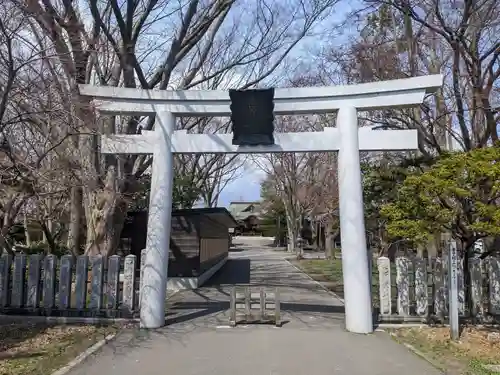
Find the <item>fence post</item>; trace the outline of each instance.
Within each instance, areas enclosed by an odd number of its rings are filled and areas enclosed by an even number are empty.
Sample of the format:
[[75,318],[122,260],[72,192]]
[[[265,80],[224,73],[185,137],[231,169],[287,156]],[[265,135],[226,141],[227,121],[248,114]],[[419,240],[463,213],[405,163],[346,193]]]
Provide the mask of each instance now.
[[415,259],[415,291],[416,307],[416,311],[417,315],[422,316],[427,316],[428,312],[428,301],[427,264],[426,259]]
[[50,254],[45,257],[44,262],[44,270],[43,293],[43,307],[46,309],[50,309],[54,308],[55,302],[55,294],[56,262],[57,258],[52,254]]
[[71,289],[73,270],[73,255],[63,255],[60,260],[59,281],[59,294],[58,298],[59,302],[58,305],[59,309],[67,309],[70,307],[71,299]]
[[12,256],[9,254],[3,254],[0,258],[0,307],[5,307],[8,305],[9,301],[10,272],[11,268],[12,260]]
[[380,257],[377,261],[379,277],[379,293],[380,315],[390,315],[392,312],[391,284],[391,279],[390,260],[388,257]]
[[25,254],[16,254],[14,260],[13,272],[12,279],[12,285],[11,306],[15,308],[20,308],[24,306],[24,294],[25,281],[26,267],[27,259]]
[[397,277],[396,277],[398,297],[397,300],[398,314],[402,316],[410,316],[410,305],[409,296],[410,292],[409,281],[409,266],[410,260],[405,257],[398,257],[396,260],[396,265]]
[[42,254],[34,254],[29,256],[28,263],[28,277],[27,306],[35,309],[40,306],[40,290],[41,270]]
[[489,306],[490,314],[495,315],[500,315],[500,258],[492,256],[490,256],[488,261],[489,261],[488,267],[489,289]]
[[482,319],[484,314],[483,309],[483,300],[482,267],[482,260],[478,258],[473,258],[469,260],[469,266],[471,289],[471,299],[472,305],[471,314],[473,319]]
[[455,241],[450,241],[448,248],[448,260],[449,300],[449,312],[450,330],[452,340],[459,340],[459,322],[458,279],[458,261],[457,246]]
[[76,266],[75,289],[75,303],[77,309],[82,309],[86,308],[87,304],[87,291],[88,271],[88,267],[89,259],[87,255],[77,256]]
[[135,291],[136,269],[136,255],[129,255],[125,257],[124,266],[123,296],[123,308],[129,311],[133,311],[135,307]]
[[447,312],[447,308],[445,298],[446,289],[445,278],[445,270],[442,258],[436,258],[435,262],[434,275],[434,305],[435,313],[439,318],[443,319]]
[[117,255],[114,255],[108,258],[107,284],[106,293],[106,307],[109,309],[117,309],[118,305],[119,281],[120,267],[121,257]]
[[95,310],[99,310],[102,308],[103,292],[103,285],[104,263],[104,258],[101,256],[95,256],[91,258],[92,275],[91,288],[91,294],[89,308]]

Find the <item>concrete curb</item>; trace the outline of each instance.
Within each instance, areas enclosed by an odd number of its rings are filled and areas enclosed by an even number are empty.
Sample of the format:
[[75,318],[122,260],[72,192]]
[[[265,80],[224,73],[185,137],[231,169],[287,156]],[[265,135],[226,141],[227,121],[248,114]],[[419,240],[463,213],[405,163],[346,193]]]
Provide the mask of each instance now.
[[139,322],[139,318],[102,318],[80,317],[65,317],[43,316],[15,315],[0,315],[0,321],[5,322],[16,322],[20,321],[24,322],[43,323],[68,324],[107,324],[120,323],[135,323]]
[[379,323],[381,324],[376,324],[376,327],[382,330],[388,329],[409,328],[423,328],[428,327],[430,326],[422,323]]
[[99,350],[106,344],[111,341],[116,337],[116,334],[112,334],[107,336],[102,340],[101,340],[86,350],[68,363],[68,364],[52,373],[51,375],[67,375],[70,371],[89,357],[94,354]]
[[320,287],[329,294],[334,297],[341,301],[342,304],[344,304],[344,299],[339,296],[327,288],[322,284],[319,282],[315,280],[309,275],[305,272],[293,264],[289,259],[285,258],[283,258],[285,261],[295,269],[304,275],[311,281]]

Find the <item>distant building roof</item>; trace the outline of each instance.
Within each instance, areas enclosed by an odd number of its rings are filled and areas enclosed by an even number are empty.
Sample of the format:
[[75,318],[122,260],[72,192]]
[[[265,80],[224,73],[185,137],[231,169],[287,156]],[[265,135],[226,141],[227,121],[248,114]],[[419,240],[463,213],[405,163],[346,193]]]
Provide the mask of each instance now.
[[237,220],[244,220],[249,217],[252,216],[260,217],[261,211],[261,204],[259,201],[249,202],[245,202],[239,201],[237,202],[231,202],[229,206],[229,210],[233,216]]

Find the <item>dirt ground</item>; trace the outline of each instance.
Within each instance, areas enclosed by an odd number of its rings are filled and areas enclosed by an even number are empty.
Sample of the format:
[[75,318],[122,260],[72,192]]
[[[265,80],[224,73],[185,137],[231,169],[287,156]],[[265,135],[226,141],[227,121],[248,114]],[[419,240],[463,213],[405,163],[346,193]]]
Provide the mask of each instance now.
[[17,323],[0,324],[0,375],[48,375],[63,366],[76,357],[83,351],[108,335],[117,331],[118,327],[114,326],[70,325],[53,325],[24,322]]
[[485,375],[496,374],[500,373],[500,366],[498,366],[498,371],[490,369],[486,365],[500,365],[500,331],[498,327],[465,327],[458,342],[451,341],[449,328],[443,327],[436,328],[432,327],[423,327],[421,328],[403,328],[392,331],[392,333],[397,340],[403,343],[409,344],[421,352],[436,365],[450,374]]

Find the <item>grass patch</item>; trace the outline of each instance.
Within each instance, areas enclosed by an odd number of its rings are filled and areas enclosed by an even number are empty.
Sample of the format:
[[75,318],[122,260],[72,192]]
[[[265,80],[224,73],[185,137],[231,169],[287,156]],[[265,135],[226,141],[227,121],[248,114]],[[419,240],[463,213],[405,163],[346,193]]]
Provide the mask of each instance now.
[[450,340],[449,328],[435,327],[423,327],[421,328],[408,328],[393,330],[394,337],[399,342],[410,344],[429,358],[444,371],[451,374],[478,375],[488,375],[497,374],[500,372],[492,372],[483,366],[490,364],[500,364],[500,342],[495,342],[488,339],[488,335],[492,333],[492,329],[486,328],[466,327],[463,331],[459,342],[455,342]]
[[292,261],[296,266],[315,280],[322,283],[326,287],[333,292],[343,298],[344,294],[342,267],[341,261],[336,259],[332,260],[318,259],[303,259],[301,260],[296,260]]
[[[342,263],[340,259],[334,259],[330,260],[324,259],[304,259],[291,261],[300,269],[311,277],[342,298],[344,297],[344,291],[342,267]],[[374,307],[379,307],[379,278],[377,266],[374,259],[372,270],[372,296]],[[396,275],[395,266],[391,265],[392,280],[395,280]],[[394,291],[392,295],[396,295]]]
[[85,350],[108,335],[114,333],[118,330],[118,326],[69,325],[54,325],[24,322],[0,325],[0,375],[47,375],[62,367]]

